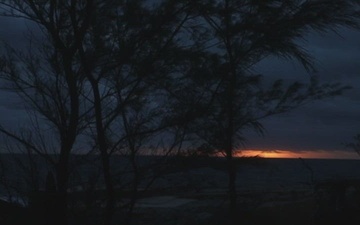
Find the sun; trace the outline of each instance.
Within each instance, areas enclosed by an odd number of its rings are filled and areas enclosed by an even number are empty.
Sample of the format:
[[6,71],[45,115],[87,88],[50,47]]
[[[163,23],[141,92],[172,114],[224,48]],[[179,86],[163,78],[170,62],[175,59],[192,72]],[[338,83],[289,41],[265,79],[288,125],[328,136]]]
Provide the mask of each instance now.
[[265,158],[298,158],[300,154],[298,153],[293,152],[284,150],[240,150],[236,155],[236,156],[241,157],[246,157],[257,156]]
[[237,157],[248,157],[257,156],[265,158],[305,158],[332,159],[360,159],[360,156],[355,152],[343,151],[339,150],[335,151],[334,150],[328,151],[324,150],[302,151],[280,150],[252,150],[249,149],[245,150],[237,151],[235,155]]

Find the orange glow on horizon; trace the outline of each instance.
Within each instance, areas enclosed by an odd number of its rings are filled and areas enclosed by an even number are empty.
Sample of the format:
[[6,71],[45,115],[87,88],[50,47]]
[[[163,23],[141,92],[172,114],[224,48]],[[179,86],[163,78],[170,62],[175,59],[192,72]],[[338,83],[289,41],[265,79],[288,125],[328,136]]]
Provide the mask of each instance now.
[[295,152],[297,151],[281,150],[241,150],[236,153],[236,156],[240,157],[244,156],[245,157],[257,156],[267,158],[307,158],[330,159],[360,159],[360,157],[356,152],[342,151],[326,151],[322,150],[314,151],[301,151]]

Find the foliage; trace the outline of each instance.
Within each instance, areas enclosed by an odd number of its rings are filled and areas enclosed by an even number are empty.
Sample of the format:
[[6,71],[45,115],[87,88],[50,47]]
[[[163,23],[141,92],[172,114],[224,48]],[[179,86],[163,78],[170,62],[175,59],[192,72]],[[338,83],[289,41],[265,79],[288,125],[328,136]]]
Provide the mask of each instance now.
[[[96,0],[80,1],[12,1],[2,0],[0,6],[2,15],[30,20],[40,28],[41,35],[29,37],[29,48],[27,52],[5,45],[6,52],[0,59],[0,79],[6,83],[6,89],[16,92],[35,116],[35,132],[22,135],[0,126],[0,132],[13,140],[29,152],[38,154],[54,166],[56,185],[52,188],[65,196],[60,202],[59,224],[67,224],[67,190],[69,186],[71,162],[70,157],[76,146],[85,137],[91,148],[82,153],[98,155],[106,191],[106,207],[104,213],[104,224],[111,224],[115,212],[116,198],[114,187],[115,174],[123,173],[111,168],[111,158],[115,153],[129,158],[133,178],[131,199],[128,210],[131,215],[137,197],[140,180],[143,176],[144,168],[140,168],[136,157],[154,149],[163,149],[163,155],[197,146],[196,153],[208,155],[223,153],[228,161],[230,199],[233,207],[236,199],[235,181],[236,175],[232,152],[244,143],[244,128],[249,127],[262,134],[264,130],[261,119],[280,113],[287,112],[308,102],[339,94],[348,88],[339,84],[321,84],[314,75],[307,85],[299,82],[287,84],[282,80],[276,80],[269,88],[262,84],[263,76],[253,72],[253,67],[267,56],[275,56],[300,62],[308,72],[315,70],[312,57],[300,43],[310,31],[325,33],[343,27],[359,28],[359,1],[321,0],[317,1],[303,0],[291,1],[269,0],[264,1],[252,0],[240,1],[230,0],[132,1],[100,1]],[[46,132],[53,132],[60,147],[55,147],[56,158],[50,157],[46,139]],[[45,127],[36,118],[46,121]]]

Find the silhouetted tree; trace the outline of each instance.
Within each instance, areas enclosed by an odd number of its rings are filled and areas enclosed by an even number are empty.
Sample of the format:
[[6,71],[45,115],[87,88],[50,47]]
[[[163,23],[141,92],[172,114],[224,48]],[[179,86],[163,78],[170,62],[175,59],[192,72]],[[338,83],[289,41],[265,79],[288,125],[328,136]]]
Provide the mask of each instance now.
[[[147,1],[126,1],[122,4],[116,3],[104,4],[95,8],[98,13],[93,12],[93,16],[90,26],[89,38],[79,48],[79,56],[82,72],[91,86],[92,100],[94,107],[95,124],[94,135],[95,144],[101,154],[105,185],[107,190],[107,214],[105,218],[105,224],[110,224],[114,209],[115,201],[113,179],[111,170],[110,157],[114,152],[118,153],[126,149],[131,162],[134,174],[133,193],[134,200],[139,178],[135,157],[141,153],[139,149],[146,138],[169,127],[160,116],[164,116],[159,98],[160,94],[157,86],[171,71],[174,66],[175,59],[173,50],[177,49],[176,39],[183,24],[187,19],[187,15],[182,11],[183,6],[175,1],[164,1],[150,6]],[[135,204],[132,201],[131,207]]]
[[[65,195],[68,179],[68,162],[72,147],[79,132],[84,129],[93,136],[94,148],[99,150],[107,196],[104,224],[110,224],[114,213],[115,201],[113,178],[111,167],[110,158],[114,152],[120,152],[125,145],[130,152],[133,167],[136,172],[135,156],[139,153],[138,146],[152,135],[173,125],[160,117],[164,117],[164,100],[157,100],[161,95],[158,85],[167,76],[172,73],[177,58],[173,51],[179,48],[177,43],[180,31],[188,16],[183,9],[183,4],[175,1],[165,1],[152,5],[145,1],[104,2],[100,1],[70,1],[60,2],[52,0],[50,1],[1,1],[4,11],[3,15],[28,19],[40,26],[43,36],[47,41],[43,51],[33,50],[28,56],[24,57],[11,49],[9,56],[16,56],[28,65],[30,77],[25,73],[24,77],[18,75],[22,72],[13,71],[17,65],[10,57],[4,58],[3,77],[16,87],[15,91],[25,96],[24,100],[30,102],[41,115],[59,130],[61,141],[65,141],[66,148],[60,150],[60,162],[54,162],[57,166],[57,190]],[[19,137],[5,129],[0,130],[48,159],[48,154],[36,148],[34,144]],[[53,78],[43,70],[40,64],[54,73]],[[66,196],[62,199],[64,212],[66,208]],[[39,53],[44,58],[42,62],[33,52]],[[38,103],[38,95],[43,102]],[[139,181],[135,177],[134,186]],[[35,86],[34,97],[32,90]]]
[[[311,85],[306,87],[297,82],[285,88],[282,81],[276,81],[270,89],[264,91],[259,84],[261,77],[252,73],[253,66],[267,56],[272,55],[287,59],[293,59],[298,61],[309,71],[315,69],[310,55],[299,43],[299,39],[304,39],[309,32],[315,32],[326,33],[342,26],[358,28],[359,23],[358,1],[344,1],[340,2],[335,0],[313,1],[281,1],[277,0],[259,1],[252,0],[246,1],[223,0],[215,1],[191,1],[191,10],[198,18],[198,22],[203,24],[204,34],[209,35],[201,43],[200,49],[207,49],[211,60],[211,65],[204,61],[197,68],[203,76],[198,75],[192,78],[193,84],[199,83],[198,77],[202,77],[202,87],[208,88],[206,91],[198,90],[195,99],[190,97],[190,115],[199,110],[207,112],[206,116],[194,123],[196,134],[215,149],[224,153],[228,163],[229,185],[229,197],[231,209],[234,210],[236,206],[236,170],[233,160],[233,153],[244,140],[242,132],[245,126],[250,126],[262,134],[263,128],[259,119],[275,114],[288,111],[306,102],[310,99],[318,99],[325,96],[339,94],[344,89],[339,84],[320,86],[313,78]],[[191,108],[198,105],[202,107]]]
[[243,140],[242,130],[248,125],[261,133],[263,129],[259,119],[278,113],[286,112],[310,100],[340,93],[344,88],[339,85],[320,85],[314,80],[309,87],[296,83],[286,86],[279,80],[269,89],[260,87],[261,76],[251,73],[251,68],[269,54],[300,61],[307,70],[313,69],[311,57],[298,43],[298,39],[304,37],[308,31],[328,32],[338,26],[358,27],[357,1],[324,0],[320,1],[254,1],[217,0],[151,1],[132,0],[126,1],[101,1],[97,0],[71,1],[1,0],[0,4],[4,15],[28,19],[40,27],[43,42],[25,55],[8,47],[9,53],[1,59],[1,77],[43,118],[55,129],[59,139],[60,149],[55,151],[59,156],[55,161],[43,145],[39,147],[32,139],[24,138],[0,126],[1,132],[47,160],[55,166],[56,192],[64,197],[59,200],[58,224],[67,224],[67,190],[69,179],[69,158],[79,134],[86,131],[93,140],[93,147],[100,155],[103,176],[106,188],[106,204],[103,223],[107,225],[112,224],[115,211],[114,175],[111,166],[111,156],[115,153],[122,153],[129,156],[134,174],[133,189],[133,199],[135,199],[140,175],[136,157],[146,145],[156,143],[159,139],[156,135],[163,135],[167,131],[174,131],[174,143],[167,143],[172,150],[175,145],[180,146],[185,137],[194,138],[195,142],[205,141],[208,148],[224,153],[228,162],[230,207],[234,210],[236,205],[236,171],[232,154]]
[[[54,221],[59,224],[67,224],[67,192],[69,177],[69,164],[70,156],[77,138],[84,126],[82,122],[87,112],[82,109],[81,96],[86,97],[86,93],[82,93],[84,78],[80,76],[77,60],[78,50],[84,39],[88,25],[85,11],[91,6],[91,1],[85,2],[65,1],[67,2],[49,1],[1,1],[2,15],[24,18],[34,22],[41,27],[36,40],[32,35],[29,41],[30,45],[28,52],[22,52],[8,47],[8,54],[4,55],[1,70],[1,78],[7,82],[6,88],[19,94],[30,108],[47,121],[49,127],[55,130],[60,145],[54,149],[49,149],[50,146],[40,146],[31,139],[27,139],[9,131],[9,129],[1,127],[1,132],[10,137],[44,158],[55,167],[57,194],[62,197],[58,199],[58,217]],[[51,153],[56,153],[58,157],[52,158]]]

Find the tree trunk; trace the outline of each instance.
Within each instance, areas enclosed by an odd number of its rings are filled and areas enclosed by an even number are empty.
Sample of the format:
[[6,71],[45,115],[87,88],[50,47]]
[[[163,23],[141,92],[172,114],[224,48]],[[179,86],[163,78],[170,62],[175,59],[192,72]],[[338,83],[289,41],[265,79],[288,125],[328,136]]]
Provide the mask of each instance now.
[[106,190],[107,201],[104,216],[104,225],[110,225],[115,211],[115,196],[112,178],[111,173],[110,159],[110,155],[108,152],[108,144],[106,140],[106,136],[105,131],[103,124],[102,110],[102,106],[99,87],[97,81],[93,77],[92,78],[90,72],[88,76],[91,83],[93,91],[94,99],[94,104],[96,124],[97,136],[97,140],[102,160],[103,174]]
[[109,225],[112,223],[112,219],[115,211],[115,196],[110,169],[110,162],[109,155],[105,152],[101,152],[102,158],[103,171],[103,175],[105,183],[107,200],[104,216],[104,225]]
[[131,224],[132,216],[133,216],[133,212],[138,196],[139,175],[139,171],[137,165],[135,157],[135,151],[132,147],[131,159],[131,163],[134,175],[133,182],[132,190],[129,208],[128,213],[126,220],[126,224]]
[[62,155],[57,166],[56,177],[57,175],[57,189],[55,193],[54,200],[56,202],[56,206],[55,207],[57,212],[56,213],[56,219],[54,219],[54,223],[52,224],[60,225],[64,225],[68,224],[67,206],[68,200],[68,195],[67,191],[68,185],[68,156],[66,156]]
[[237,201],[236,181],[236,166],[235,168],[233,157],[231,152],[227,152],[226,156],[228,175],[229,178],[228,183],[228,188],[229,206],[230,214],[232,215],[236,215]]

